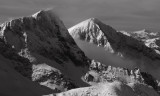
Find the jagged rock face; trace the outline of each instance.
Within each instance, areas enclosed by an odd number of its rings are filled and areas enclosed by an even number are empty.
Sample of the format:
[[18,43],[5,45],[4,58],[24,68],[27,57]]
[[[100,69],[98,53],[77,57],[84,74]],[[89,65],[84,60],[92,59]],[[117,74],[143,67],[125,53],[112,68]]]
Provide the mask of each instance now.
[[[81,61],[85,61],[83,59],[84,53],[78,50],[81,50],[77,47],[74,41],[71,37],[67,32],[68,32],[61,21],[52,13],[48,11],[48,12],[41,11],[31,16],[33,17],[26,17],[18,19],[13,20],[9,22],[7,22],[2,25],[1,36],[6,42],[15,48],[18,52],[22,51],[22,49],[28,48],[29,51],[32,52],[38,53],[51,59],[54,59],[60,62],[62,62],[68,59],[68,57],[72,59],[74,61],[75,60],[76,63],[75,64],[81,63],[79,65],[81,66],[83,63]],[[58,56],[48,55],[47,52],[51,54],[58,54],[63,57],[62,60],[59,60]],[[80,58],[76,58],[75,54],[78,55],[79,55]],[[75,53],[71,53],[71,52],[75,52]],[[78,52],[80,53],[78,54],[77,54]],[[76,62],[77,61],[79,61],[80,62]],[[70,53],[72,54],[67,54]]]
[[100,24],[102,24],[98,19],[92,18],[90,19],[89,19],[69,29],[69,32],[73,38],[84,40],[98,45],[99,46],[106,46],[107,48],[107,44],[110,45],[109,41],[108,43],[108,38],[105,36],[108,35],[110,39],[111,38],[114,36],[118,41],[119,39],[116,34],[115,35],[113,31],[115,31],[114,29],[109,26],[107,26],[106,24],[105,29],[107,32],[105,33],[102,31],[99,25]]
[[110,82],[119,81],[125,84],[134,83],[139,83],[145,85],[151,86],[156,92],[160,94],[159,91],[160,91],[159,88],[160,88],[158,84],[156,79],[151,75],[145,72],[141,72],[140,69],[136,68],[133,70],[131,70],[124,68],[110,66],[106,66],[106,65],[99,62],[97,62],[94,60],[92,60],[91,63],[90,67],[90,71],[86,73],[85,77],[84,75],[84,80],[90,84],[90,85],[94,85],[98,83],[105,82]]
[[[46,86],[51,89],[53,90],[57,90],[55,91],[60,92],[75,88],[79,87],[71,80],[72,79],[67,78],[58,70],[52,67],[44,65],[42,65],[34,67],[33,73],[32,76],[34,77],[33,80],[34,81],[40,83],[42,85]],[[42,67],[43,66],[45,67]]]
[[[88,84],[86,84],[81,80],[81,76],[88,70],[87,66],[89,65],[88,59],[81,50],[76,44],[73,39],[69,34],[63,23],[53,12],[49,11],[40,11],[35,14],[31,16],[21,18],[13,20],[12,20],[1,25],[0,30],[0,37],[4,43],[9,45],[13,51],[14,55],[12,52],[8,51],[7,55],[11,54],[16,56],[18,55],[20,57],[25,59],[23,60],[16,60],[21,63],[15,68],[19,68],[16,70],[20,70],[21,75],[29,75],[33,81],[37,82],[54,90],[54,89],[62,91],[70,89],[81,86],[85,86]],[[31,74],[27,74],[23,69],[27,69],[28,70],[26,66],[30,66],[31,72]],[[4,57],[12,60],[12,56],[7,56],[9,57]],[[17,59],[17,58],[13,56],[13,59]],[[3,50],[2,53],[0,54],[3,54]],[[74,73],[77,72],[77,74]],[[26,62],[24,61],[27,60]],[[20,64],[23,63],[25,64]]]
[[[136,39],[131,37],[132,36],[125,35],[121,33],[116,31],[116,30],[109,26],[96,19],[91,18],[72,27],[73,28],[68,29],[70,34],[75,40],[76,41],[78,39],[92,43],[105,48],[107,51],[116,55],[118,55],[124,59],[127,60],[134,62],[133,65],[134,67],[138,67],[142,70],[151,73],[155,77],[159,79],[160,79],[160,74],[159,76],[160,70],[159,72],[160,66],[159,67],[160,59],[160,55],[155,52],[156,51],[148,47],[142,42]],[[93,53],[93,55],[97,55],[95,54]],[[82,45],[77,44],[80,46]]]

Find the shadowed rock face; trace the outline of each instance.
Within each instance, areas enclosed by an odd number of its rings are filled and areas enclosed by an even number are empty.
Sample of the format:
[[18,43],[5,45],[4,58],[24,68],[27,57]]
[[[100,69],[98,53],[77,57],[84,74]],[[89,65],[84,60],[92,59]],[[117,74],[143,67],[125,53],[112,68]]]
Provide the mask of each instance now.
[[[107,51],[106,53],[107,55],[107,52],[117,55],[124,60],[130,61],[133,62],[131,66],[133,66],[133,68],[132,69],[136,67],[140,68],[143,71],[148,72],[154,76],[156,78],[160,79],[160,74],[159,76],[160,70],[159,72],[160,66],[159,67],[160,61],[160,55],[155,52],[156,51],[146,46],[143,42],[139,41],[136,39],[118,32],[110,26],[106,25],[97,19],[93,18],[91,18],[74,26],[69,29],[68,29],[71,36],[76,40],[74,41],[79,40],[86,41],[98,45],[96,46],[105,47],[103,48]],[[76,43],[80,46],[84,47],[84,45],[79,44],[81,43]],[[96,55],[94,51],[93,53],[89,53],[93,55],[92,56]],[[116,59],[114,60],[113,58],[113,61],[122,62]],[[107,56],[106,58],[108,58]],[[96,57],[95,58],[96,60]]]
[[13,65],[13,68],[25,77],[26,77],[31,80],[32,72],[33,74],[32,69],[32,65],[29,61],[29,60],[23,57],[19,56],[16,52],[10,45],[6,44],[5,43],[1,38],[0,40],[0,54],[6,58],[9,60],[7,61],[11,61]]
[[[0,29],[0,33],[1,43],[1,49],[0,53],[6,58],[12,61],[12,63],[15,67],[14,68],[20,73],[24,76],[29,78],[31,80],[37,82],[41,85],[47,86],[49,88],[53,90],[63,91],[77,87],[84,86],[88,85],[81,80],[81,77],[87,72],[89,64],[88,60],[89,60],[81,50],[76,44],[73,39],[69,34],[63,23],[52,11],[48,10],[46,11],[40,11],[35,14],[31,16],[21,18],[12,20],[1,25]],[[5,47],[5,46],[9,46],[10,47]],[[76,72],[77,74],[74,73]]]
[[[62,62],[66,60],[66,62],[68,58],[72,58],[73,62],[77,62],[74,64],[81,66],[83,65],[82,61],[85,61],[83,57],[85,57],[83,52],[77,47],[74,41],[70,35],[69,35],[67,30],[63,24],[58,18],[55,14],[49,11],[41,11],[37,13],[30,17],[26,17],[13,20],[9,22],[4,23],[1,27],[1,38],[5,39],[3,40],[5,41],[12,46],[19,52],[26,48],[31,52],[34,52],[42,55],[48,58],[58,60],[56,61]],[[78,54],[80,58],[76,58],[75,53],[77,56]],[[59,60],[58,56],[63,58],[61,59],[63,60]],[[56,56],[52,55],[54,54],[58,54]],[[62,49],[57,49],[60,48]],[[72,54],[67,54],[70,53]],[[54,43],[54,47],[53,45]]]

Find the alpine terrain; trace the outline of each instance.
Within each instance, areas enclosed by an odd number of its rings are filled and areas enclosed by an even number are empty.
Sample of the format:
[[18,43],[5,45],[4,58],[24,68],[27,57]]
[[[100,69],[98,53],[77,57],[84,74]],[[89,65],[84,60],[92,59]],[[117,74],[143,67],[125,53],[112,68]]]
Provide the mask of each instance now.
[[51,11],[42,11],[44,10],[38,12],[31,16],[25,17],[20,18],[5,22],[0,27],[0,66],[0,75],[1,79],[0,94],[4,96],[39,96],[39,94],[50,94],[47,92],[59,92],[68,90],[73,88],[86,86],[89,85],[82,81],[81,77],[87,72],[89,64],[88,61],[89,60],[76,44],[68,32],[61,20]]
[[135,37],[129,36],[117,31],[111,27],[94,18],[89,19],[69,29],[69,32],[67,29],[59,18],[53,11],[49,10],[42,10],[32,15],[19,18],[8,21],[0,25],[0,96],[160,96],[160,84],[158,78],[160,81],[160,64],[160,54],[157,53],[156,49],[148,46],[143,42]]
[[[91,58],[95,59],[107,65],[113,65],[118,67],[122,67],[126,68],[133,69],[136,67],[140,68],[143,72],[147,72],[151,74],[156,78],[160,80],[160,55],[153,49],[147,46],[142,42],[132,37],[117,31],[108,25],[107,25],[103,23],[99,20],[95,18],[91,18],[89,19],[84,21],[68,29],[70,34],[74,38],[78,45],[86,54],[88,56]],[[99,51],[102,54],[98,54]],[[96,52],[95,50],[96,48]]]

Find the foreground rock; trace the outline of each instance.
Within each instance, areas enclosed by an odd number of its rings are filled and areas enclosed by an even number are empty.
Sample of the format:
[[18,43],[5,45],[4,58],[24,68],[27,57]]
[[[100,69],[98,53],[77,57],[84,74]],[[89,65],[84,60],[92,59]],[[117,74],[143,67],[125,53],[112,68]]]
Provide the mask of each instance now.
[[[132,83],[127,85],[120,82],[114,81],[116,82],[108,83],[101,83],[97,85],[90,87],[81,88],[75,89],[55,95],[56,96],[159,96],[153,89],[147,86],[139,84],[136,84]],[[53,96],[52,94],[51,96]]]
[[117,81],[121,82],[125,84],[136,83],[138,83],[142,85],[146,85],[151,87],[159,94],[160,94],[160,90],[159,81],[154,78],[153,76],[148,73],[144,72],[141,72],[141,70],[137,68],[136,68],[132,70],[131,70],[124,68],[119,67],[107,66],[106,65],[99,62],[97,62],[93,60],[92,61],[90,67],[90,71],[88,71],[84,77],[84,79],[87,83],[91,85],[95,85],[99,83],[112,82]]

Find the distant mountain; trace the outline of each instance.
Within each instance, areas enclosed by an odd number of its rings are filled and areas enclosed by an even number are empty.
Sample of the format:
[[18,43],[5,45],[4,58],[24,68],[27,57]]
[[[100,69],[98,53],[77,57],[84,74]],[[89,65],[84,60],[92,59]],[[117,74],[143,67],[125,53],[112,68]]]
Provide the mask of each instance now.
[[[82,81],[81,77],[88,71],[89,60],[81,50],[76,44],[73,39],[69,34],[62,21],[51,11],[42,11],[44,10],[38,12],[31,16],[19,18],[3,23],[0,27],[0,59],[1,63],[0,74],[1,80],[2,80],[0,88],[1,89],[0,94],[3,94],[3,96],[26,96],[31,96],[32,92],[27,92],[29,91],[38,92],[38,94],[43,93],[43,91],[37,89],[41,85],[46,86],[45,89],[47,91],[43,94],[50,94],[46,92],[51,92],[49,89],[55,90],[53,92],[59,92],[71,89],[73,88],[87,86],[88,84]],[[39,83],[40,85],[37,84],[38,87],[36,88],[30,84],[32,80],[33,81]],[[9,82],[13,82],[14,85],[6,84]],[[21,89],[23,92],[18,93]],[[19,93],[25,93],[23,95]],[[16,94],[12,93],[12,89],[14,93]],[[33,96],[37,96],[36,94]]]
[[141,40],[151,39],[155,38],[160,37],[160,33],[158,32],[152,32],[148,30],[144,29],[142,30],[129,33],[134,37]]
[[145,43],[145,45],[149,47],[154,49],[156,52],[156,53],[160,54],[160,33],[158,32],[154,32],[148,31],[144,29],[144,30],[137,31],[135,32],[131,32],[131,36]]
[[160,32],[152,32],[148,30],[144,29],[143,30],[131,32],[119,31],[122,33],[128,36],[130,36],[138,40],[143,42],[146,46],[151,48],[155,50],[157,54],[160,54]]
[[[116,61],[117,66],[123,67],[123,65],[125,69],[127,67],[133,69],[136,67],[140,68],[141,70],[145,72],[149,72],[151,74],[156,78],[160,79],[160,74],[159,76],[160,70],[159,72],[160,66],[160,55],[156,53],[153,49],[148,47],[142,42],[130,36],[123,34],[125,33],[118,32],[110,26],[103,23],[99,20],[95,18],[91,18],[76,25],[68,29],[70,34],[74,38],[78,45],[86,54],[92,58],[97,55],[104,59],[106,59],[110,57],[111,62],[103,62],[97,57],[95,57],[93,58],[103,63],[109,65],[113,65],[110,63],[115,63]],[[82,42],[88,42],[93,44],[99,46],[100,51],[101,50],[105,49],[106,50],[100,53],[105,54],[107,54],[107,55],[102,55],[97,53],[98,48],[96,51],[90,51],[95,47],[90,47],[91,49],[88,48],[90,46],[86,46],[85,43],[81,43]],[[108,52],[112,54],[114,55],[108,55],[108,53]],[[87,47],[88,49],[87,51],[86,49]],[[126,64],[123,63],[127,62],[126,63]],[[79,42],[80,39],[80,43]]]

